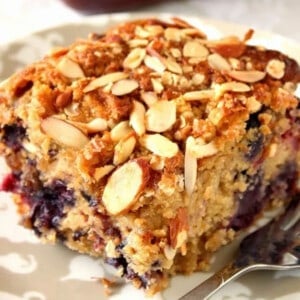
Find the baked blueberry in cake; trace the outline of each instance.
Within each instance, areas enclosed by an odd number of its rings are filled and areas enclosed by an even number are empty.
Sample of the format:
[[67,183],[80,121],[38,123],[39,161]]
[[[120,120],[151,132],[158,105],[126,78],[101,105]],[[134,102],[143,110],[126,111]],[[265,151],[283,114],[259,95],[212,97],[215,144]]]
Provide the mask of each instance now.
[[55,49],[43,59],[26,67],[3,82],[0,87],[0,150],[12,172],[2,182],[2,190],[12,192],[24,225],[33,229],[41,239],[47,242],[59,241],[71,249],[97,257],[103,257],[107,263],[118,269],[119,274],[150,294],[165,288],[171,275],[208,269],[212,254],[218,249],[233,240],[239,232],[246,229],[270,207],[286,205],[297,192],[297,182],[299,174],[300,120],[299,99],[293,94],[300,79],[300,69],[296,61],[279,52],[246,44],[253,32],[248,32],[243,39],[232,36],[212,41],[200,30],[175,17],[170,23],[155,19],[146,19],[128,22],[107,31],[104,35],[92,34],[86,39],[80,39],[68,47]]

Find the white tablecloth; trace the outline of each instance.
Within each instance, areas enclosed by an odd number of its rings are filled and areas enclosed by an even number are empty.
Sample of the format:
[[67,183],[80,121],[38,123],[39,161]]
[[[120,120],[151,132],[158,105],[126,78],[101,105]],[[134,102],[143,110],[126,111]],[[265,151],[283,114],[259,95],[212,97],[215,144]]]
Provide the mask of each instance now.
[[[255,28],[272,31],[294,39],[300,42],[300,0],[178,0],[176,1],[148,6],[142,10],[153,11],[170,12],[179,14],[191,14],[248,25]],[[32,32],[65,22],[80,20],[81,15],[77,12],[69,8],[58,0],[0,0],[0,45],[28,34]]]

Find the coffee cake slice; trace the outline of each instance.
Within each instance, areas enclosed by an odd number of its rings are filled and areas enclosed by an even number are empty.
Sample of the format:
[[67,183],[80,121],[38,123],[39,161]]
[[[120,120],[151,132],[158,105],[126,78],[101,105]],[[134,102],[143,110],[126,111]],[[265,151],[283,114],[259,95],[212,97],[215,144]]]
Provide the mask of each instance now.
[[46,242],[60,241],[71,249],[97,257],[103,257],[107,263],[117,268],[120,274],[150,294],[167,287],[169,277],[177,273],[187,273],[207,269],[212,255],[217,249],[234,239],[239,232],[247,228],[269,207],[286,205],[298,192],[297,185],[299,169],[300,123],[299,101],[294,92],[300,77],[300,70],[296,61],[279,52],[246,44],[253,32],[248,32],[243,40],[233,36],[217,40],[209,40],[203,32],[175,17],[170,23],[155,19],[146,19],[124,23],[110,30],[103,35],[93,34],[86,40],[82,39],[67,47],[54,50],[43,59],[28,66],[2,83],[0,89],[0,150],[12,171],[3,181],[2,190],[13,192],[24,225],[32,229]]

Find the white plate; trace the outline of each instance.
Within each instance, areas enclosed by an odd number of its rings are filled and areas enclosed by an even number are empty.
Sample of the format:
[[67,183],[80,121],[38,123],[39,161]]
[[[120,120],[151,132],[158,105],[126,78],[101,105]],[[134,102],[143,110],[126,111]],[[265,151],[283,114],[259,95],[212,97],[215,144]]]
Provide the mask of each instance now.
[[[85,299],[94,300],[105,299],[103,288],[95,278],[103,276],[103,264],[86,256],[79,255],[61,246],[42,245],[32,233],[18,225],[18,218],[11,198],[6,194],[0,192],[0,300],[18,300],[22,299],[39,300],[45,299],[54,300],[77,300]],[[57,45],[66,45],[79,37],[86,37],[89,32],[102,32],[107,28],[119,22],[134,18],[144,17],[150,14],[125,14],[104,15],[84,18],[77,24],[66,24],[40,32],[0,48],[0,78],[4,79],[12,73],[26,64],[42,57],[48,50]],[[212,298],[228,300],[239,299],[276,299],[285,300],[300,299],[300,289],[299,285],[300,271],[286,272],[269,272],[254,272],[243,277],[226,287]],[[177,276],[171,282],[170,288],[160,295],[155,295],[152,299],[176,300],[215,271],[224,265],[234,253],[235,246],[231,245],[222,249],[215,261],[212,271],[207,273],[200,273],[190,276]],[[239,25],[185,16],[183,18],[202,29],[211,38],[216,38],[230,34],[242,36],[249,29]],[[293,41],[271,33],[256,31],[251,43],[264,45],[270,48],[280,50],[300,61],[300,45]],[[110,300],[149,299],[144,296],[142,291],[138,291],[129,284],[123,284],[110,298]],[[0,176],[8,171],[0,160]],[[156,17],[166,19],[171,15],[154,13]]]

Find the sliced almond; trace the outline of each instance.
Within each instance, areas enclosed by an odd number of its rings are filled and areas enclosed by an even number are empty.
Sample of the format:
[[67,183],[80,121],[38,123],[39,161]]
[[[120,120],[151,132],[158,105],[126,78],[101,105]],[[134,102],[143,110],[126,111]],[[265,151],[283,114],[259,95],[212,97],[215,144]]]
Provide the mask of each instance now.
[[165,257],[169,260],[173,260],[176,254],[176,249],[175,249],[172,247],[168,245],[164,247],[164,253]]
[[171,27],[167,27],[169,28],[166,28],[164,32],[164,35],[166,39],[167,40],[180,42],[178,41],[181,41],[182,35],[182,31],[177,28]]
[[133,109],[130,115],[130,119],[129,123],[137,134],[140,136],[144,134],[146,130],[145,127],[145,108],[143,104],[137,101],[133,101]]
[[99,132],[107,130],[108,125],[106,120],[102,118],[96,118],[94,119],[88,123],[86,125],[87,130],[91,133],[95,132]]
[[135,147],[136,143],[136,138],[133,136],[129,136],[119,141],[114,150],[114,156],[113,161],[114,165],[118,165],[123,163],[124,162],[129,158],[133,151]]
[[129,123],[129,121],[123,121],[119,123],[114,127],[113,128],[110,133],[111,138],[114,142],[118,142],[119,141],[123,138],[133,133],[134,132],[130,126]]
[[116,72],[112,73],[106,74],[91,81],[83,90],[84,93],[86,93],[94,90],[98,88],[103,87],[111,83],[113,83],[120,80],[125,79],[129,76],[127,73],[121,72]]
[[106,165],[102,167],[100,167],[95,169],[94,174],[94,176],[93,176],[96,181],[98,181],[110,173],[115,167],[114,165]]
[[195,139],[193,137],[190,143],[189,150],[197,159],[200,159],[214,155],[218,152],[218,150],[213,142],[206,144],[203,139],[199,138]]
[[136,80],[132,79],[123,79],[114,83],[111,89],[111,93],[114,95],[118,96],[122,96],[130,93],[137,89],[139,87],[139,83]]
[[156,36],[162,34],[164,31],[163,27],[160,25],[147,25],[143,28],[149,32],[150,36]]
[[217,53],[215,53],[210,55],[209,55],[207,60],[210,67],[219,71],[227,71],[231,70],[231,67],[229,63],[224,57]]
[[65,107],[64,109],[64,113],[68,116],[78,116],[79,112],[79,103],[77,102],[72,102],[72,103]]
[[96,118],[87,123],[72,121],[68,120],[68,123],[76,127],[84,133],[94,133],[104,131],[107,129],[108,125],[107,121],[104,119],[100,118]]
[[39,147],[30,142],[25,140],[24,142],[23,140],[23,146],[26,151],[30,153],[37,154],[37,156],[39,152],[40,154],[39,149],[40,151]]
[[123,66],[126,68],[134,69],[140,66],[146,55],[146,50],[141,48],[136,48],[132,50],[131,51],[125,59],[123,63]]
[[193,85],[200,85],[204,82],[205,78],[205,75],[201,73],[195,73],[192,78],[192,81]]
[[122,214],[120,213],[125,212],[131,208],[137,200],[138,196],[143,188],[145,184],[145,172],[141,165],[136,161],[129,161],[113,172],[108,181],[103,191],[102,200],[105,207],[110,214],[115,215]]
[[228,82],[221,84],[217,86],[216,87],[217,93],[216,91],[217,97],[225,93],[226,92],[241,92],[239,93],[247,92],[251,90],[250,86],[246,84],[245,83],[232,81],[233,82]]
[[106,94],[110,93],[113,86],[113,83],[112,82],[106,85],[102,88],[103,92],[108,93]]
[[154,91],[159,94],[164,90],[164,86],[162,84],[160,79],[156,78],[151,78],[151,81],[153,88]]
[[166,67],[161,61],[158,57],[146,55],[144,61],[145,65],[149,68],[157,72],[158,73],[163,73],[166,68]]
[[148,107],[149,107],[158,101],[158,98],[156,93],[152,92],[142,92],[141,94],[141,98],[145,103]]
[[181,51],[177,48],[171,48],[170,51],[171,55],[175,58],[180,58],[182,55]]
[[187,92],[184,94],[183,95],[184,100],[189,101],[200,101],[206,99],[213,99],[215,95],[215,91],[211,89],[206,89],[208,90],[203,90],[197,91]]
[[191,65],[197,65],[202,62],[207,60],[205,58],[193,57],[188,59],[188,63]]
[[186,29],[182,29],[181,31],[183,35],[187,36],[191,35],[189,36],[195,36],[203,38],[205,37],[205,34],[200,31],[199,29],[195,28],[184,28]]
[[149,41],[146,39],[132,39],[134,40],[129,40],[128,43],[131,48],[140,47],[144,47],[148,45]]
[[188,73],[192,73],[194,69],[193,66],[187,65],[185,65],[182,67],[183,73],[187,74]]
[[83,148],[89,141],[88,137],[80,130],[76,127],[68,123],[63,120],[53,117],[49,117],[41,121],[41,128],[44,133],[58,142],[67,146],[79,149]]
[[188,237],[187,232],[187,230],[183,230],[179,232],[178,233],[176,239],[176,245],[175,247],[176,249],[181,247],[182,246],[183,246],[186,241]]
[[182,74],[183,72],[181,66],[174,60],[169,58],[165,60],[165,64],[168,70],[174,73],[178,74]]
[[284,76],[285,72],[285,64],[284,62],[277,59],[273,59],[269,61],[266,67],[266,72],[272,77],[276,79],[280,79]]
[[187,42],[186,42],[183,48],[183,56],[187,57],[196,58],[200,57],[201,58],[205,58],[208,56],[209,52],[209,50],[203,45],[200,42],[196,41],[189,41]]
[[85,77],[85,75],[79,64],[70,59],[66,57],[63,57],[59,62],[57,66],[57,69],[65,76],[72,79]]
[[147,38],[151,36],[150,32],[143,27],[139,26],[136,26],[135,31],[135,35],[141,38]]
[[159,132],[163,132],[169,129],[173,126],[176,121],[176,105],[174,101],[169,101],[161,100],[163,101],[158,101],[155,103],[147,110],[146,115],[146,128],[148,131]]
[[149,135],[144,135],[141,139],[141,143],[149,150],[153,153],[160,156],[165,157],[172,157],[176,155],[179,149],[177,144],[169,140],[169,139],[162,135],[158,134],[147,134]]
[[229,76],[239,81],[250,83],[258,82],[259,81],[263,79],[266,75],[266,73],[261,71],[251,70],[253,71],[242,71],[232,70],[227,73]]
[[208,45],[213,52],[216,52],[223,56],[228,58],[231,57],[235,58],[240,57],[243,53],[246,47],[244,41],[241,41],[238,37],[232,36],[228,36],[230,37],[226,37],[219,40],[211,41],[208,42]]
[[194,138],[190,136],[190,137],[187,138],[186,143],[185,153],[184,162],[184,176],[185,190],[188,196],[190,196],[193,192],[195,187],[197,176],[197,159],[196,157],[191,150],[192,146],[194,143]]

